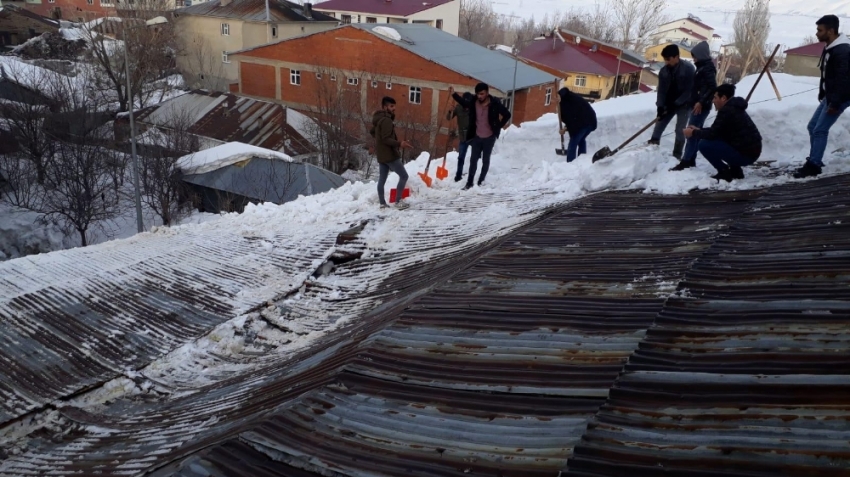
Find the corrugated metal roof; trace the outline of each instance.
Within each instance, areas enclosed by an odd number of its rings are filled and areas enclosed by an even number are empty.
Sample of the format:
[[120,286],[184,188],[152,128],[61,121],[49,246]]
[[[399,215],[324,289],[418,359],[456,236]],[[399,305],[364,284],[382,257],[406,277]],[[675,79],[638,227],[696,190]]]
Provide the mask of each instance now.
[[763,196],[697,261],[677,288],[681,294],[670,298],[613,387],[609,399],[590,424],[569,465],[567,475],[615,475],[748,476],[787,475],[850,476],[850,262],[850,194],[848,177],[835,178],[778,188]]
[[593,51],[590,44],[571,45],[556,39],[550,38],[533,41],[520,52],[520,56],[537,63],[566,72],[584,73],[597,75],[612,76],[639,72],[641,68],[601,50]]
[[[283,152],[293,157],[317,152],[316,147],[288,122],[289,110],[280,104],[219,92],[211,92],[204,90],[196,90],[140,111],[136,117],[139,122],[167,128],[185,128],[189,133],[218,140],[224,142],[239,142],[267,149]],[[295,113],[301,118],[300,113]]]
[[358,12],[374,14],[383,16],[387,15],[396,16],[407,16],[434,8],[457,0],[429,0],[425,1],[421,0],[330,0],[316,4],[314,8],[319,10],[337,12],[337,11]]
[[785,55],[796,55],[801,56],[820,57],[824,50],[825,46],[826,45],[820,42],[809,44],[798,47],[789,49],[785,51]]
[[[516,66],[514,59],[508,56],[473,43],[431,26],[420,24],[354,24],[345,27],[362,29],[437,64],[485,83],[504,93],[512,91],[513,85],[514,68],[517,67],[516,84],[517,90],[554,82],[557,78],[545,72],[520,62]],[[396,41],[384,35],[374,32],[373,28],[394,28],[401,36],[401,41]]]
[[306,196],[326,192],[340,186],[346,182],[341,176],[306,163],[301,163],[257,157],[253,157],[241,162],[223,167],[209,172],[184,176],[182,180],[189,183],[265,202],[281,204],[294,200],[300,195]]
[[[241,19],[246,21],[261,22],[266,22],[266,0],[233,0],[223,7],[220,0],[211,0],[175,10],[177,15],[194,15]],[[285,0],[268,0],[270,17],[271,21],[280,22],[331,22],[338,23],[339,20],[320,12],[310,11],[304,6]]]

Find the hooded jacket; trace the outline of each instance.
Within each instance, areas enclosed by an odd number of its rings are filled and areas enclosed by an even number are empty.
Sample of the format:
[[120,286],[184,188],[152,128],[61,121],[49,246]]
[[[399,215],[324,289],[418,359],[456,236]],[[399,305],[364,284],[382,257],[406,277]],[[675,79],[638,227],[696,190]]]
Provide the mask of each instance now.
[[374,113],[370,133],[376,140],[376,145],[375,149],[378,162],[384,164],[393,162],[401,157],[399,150],[401,144],[398,140],[394,128],[393,116],[388,112],[383,110],[379,110]]
[[850,100],[850,41],[844,34],[840,34],[838,38],[824,48],[819,64],[821,74],[819,100],[826,99],[828,106],[836,108]]
[[[488,109],[488,117],[484,119],[487,120],[496,138],[498,138],[502,130],[509,122],[511,117],[511,113],[502,103],[498,98],[490,96],[490,101]],[[477,99],[474,95],[471,101],[468,101],[455,92],[452,97],[460,105],[468,109],[469,117],[469,126],[467,132],[466,140],[473,140],[476,136],[477,114],[475,103]]]
[[[670,105],[677,109],[683,107],[692,106],[691,102],[692,98],[695,69],[694,65],[687,61],[681,60],[675,67],[663,66],[659,72],[659,84],[657,88],[657,97],[656,106],[659,108],[666,108]],[[668,98],[671,89],[675,89],[675,97]]]
[[695,61],[696,70],[693,85],[693,95],[691,99],[691,104],[695,105],[699,102],[702,106],[703,115],[707,113],[711,110],[714,92],[717,87],[716,78],[717,73],[715,65],[712,59],[709,44],[703,40],[690,51]]
[[761,153],[762,145],[762,138],[756,126],[746,111],[748,104],[744,98],[738,97],[733,97],[719,110],[711,128],[694,131],[694,138],[701,140],[716,140],[725,142],[741,154],[752,159],[758,159]]
[[558,92],[560,99],[560,113],[561,119],[570,135],[574,135],[584,128],[589,128],[594,131],[597,127],[597,119],[595,111],[589,103],[583,98],[577,94],[570,91],[566,88],[561,88]]

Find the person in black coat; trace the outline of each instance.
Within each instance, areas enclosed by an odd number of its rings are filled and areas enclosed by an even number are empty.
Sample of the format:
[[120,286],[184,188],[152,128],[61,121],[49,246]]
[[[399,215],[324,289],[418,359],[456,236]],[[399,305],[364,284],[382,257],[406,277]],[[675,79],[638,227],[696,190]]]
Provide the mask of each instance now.
[[[710,48],[708,42],[702,41],[692,48],[691,54],[694,59],[696,70],[693,85],[691,102],[693,105],[687,125],[702,128],[711,110],[714,93],[717,87],[716,79],[717,71],[711,56]],[[686,143],[684,154],[679,164],[672,168],[671,171],[678,171],[694,167],[698,150],[698,141],[694,138],[689,138]]]
[[730,84],[722,84],[716,90],[713,103],[718,112],[713,124],[708,130],[690,126],[683,131],[685,137],[699,139],[699,152],[719,171],[713,178],[730,182],[734,179],[744,179],[742,167],[751,165],[760,157],[762,146],[762,138],[756,126],[746,111],[748,104],[744,98],[735,97],[735,86]]
[[567,162],[571,162],[578,156],[587,152],[586,138],[597,128],[597,119],[595,111],[586,100],[577,94],[570,91],[564,86],[558,92],[560,99],[560,116],[564,126],[560,129],[561,136],[568,131],[570,138],[567,150]]
[[475,88],[475,99],[470,102],[449,88],[449,92],[456,102],[469,110],[469,127],[466,135],[472,149],[467,183],[463,190],[467,190],[473,187],[478,160],[483,157],[481,174],[478,181],[479,186],[483,185],[489,168],[491,152],[502,130],[510,122],[511,114],[498,98],[492,97],[489,93],[489,86],[485,83],[478,83]]
[[659,72],[659,84],[657,88],[657,98],[656,103],[658,120],[651,138],[647,143],[658,145],[664,131],[674,117],[678,118],[675,128],[675,141],[672,155],[681,160],[685,143],[685,137],[681,134],[687,123],[692,104],[692,92],[695,72],[695,68],[691,63],[680,60],[678,45],[670,44],[661,51],[666,65]]
[[821,74],[819,98],[820,103],[807,127],[810,138],[810,153],[804,165],[794,173],[794,178],[802,178],[816,176],[822,172],[824,154],[827,146],[829,131],[841,115],[850,105],[850,40],[843,34],[839,33],[839,18],[834,15],[827,15],[816,21],[818,41],[826,43],[819,64]]

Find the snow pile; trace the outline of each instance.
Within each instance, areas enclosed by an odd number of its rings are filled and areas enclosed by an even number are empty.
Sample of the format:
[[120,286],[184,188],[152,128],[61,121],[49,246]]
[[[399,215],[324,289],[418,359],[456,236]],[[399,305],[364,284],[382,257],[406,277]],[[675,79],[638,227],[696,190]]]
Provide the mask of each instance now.
[[233,142],[201,151],[179,158],[176,165],[186,174],[199,174],[212,171],[255,157],[261,157],[290,161],[292,160],[288,155],[275,151],[238,142]]
[[402,38],[399,32],[393,28],[385,26],[378,26],[373,28],[372,27],[372,31],[377,34],[381,35],[395,41],[401,41]]
[[39,219],[39,214],[4,204],[0,204],[0,252],[0,261],[39,253],[43,253],[62,249],[69,245],[68,240],[58,226],[46,223],[42,223]]

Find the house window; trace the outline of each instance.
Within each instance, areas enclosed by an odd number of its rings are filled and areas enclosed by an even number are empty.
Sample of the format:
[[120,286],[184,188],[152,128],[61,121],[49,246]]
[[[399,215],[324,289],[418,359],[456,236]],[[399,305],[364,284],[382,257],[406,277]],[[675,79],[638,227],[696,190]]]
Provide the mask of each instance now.
[[351,24],[352,20],[352,19],[351,15],[342,15],[341,18],[343,24]]
[[442,30],[443,28],[443,20],[441,19],[437,19],[436,22],[436,28]]
[[378,82],[373,80],[372,82],[371,80],[371,84],[372,88],[377,88],[378,86]]
[[290,70],[290,83],[293,85],[301,85],[301,72],[298,70]]
[[332,81],[336,81],[337,79],[335,74],[331,74],[330,79]]
[[359,83],[359,79],[357,78],[347,78],[347,83],[348,85],[357,86]]
[[547,88],[545,98],[545,106],[549,106],[551,104],[552,92],[552,88],[550,87],[551,88]]
[[587,83],[587,77],[583,75],[578,75],[580,76],[576,76],[574,84],[577,87],[586,87]]
[[386,82],[386,88],[387,90],[391,90],[393,85],[391,85],[393,84],[388,82],[387,84]]
[[271,28],[271,34],[272,38],[277,38],[278,36],[278,29],[277,25],[273,25]]
[[222,62],[225,63],[230,63],[227,52],[223,50],[222,55]]
[[229,23],[221,23],[221,35],[228,36],[230,35]]
[[409,89],[409,102],[415,104],[421,104],[421,96],[422,92],[420,87],[411,86]]
[[377,23],[377,18],[373,17],[366,17],[366,23]]
[[100,0],[100,5],[110,7],[114,5],[112,1],[113,0]]
[[321,80],[322,78],[322,73],[316,73],[316,78],[317,80]]
[[502,101],[505,108],[509,110],[511,109],[512,98],[512,94],[510,94]]
[[87,0],[87,4],[89,5],[93,5],[94,1],[92,0]]
[[55,3],[55,0],[48,0],[49,3]]

